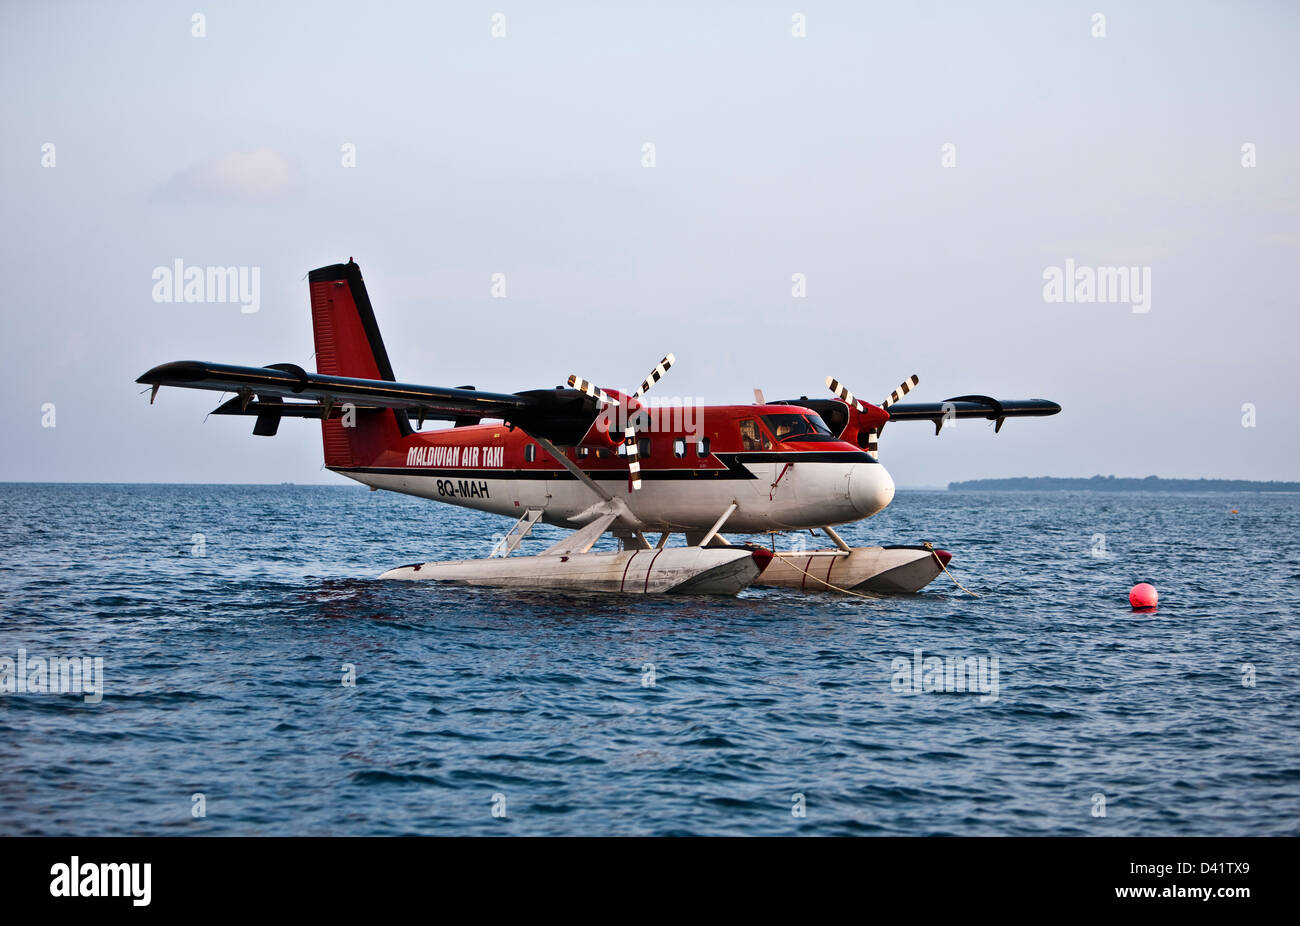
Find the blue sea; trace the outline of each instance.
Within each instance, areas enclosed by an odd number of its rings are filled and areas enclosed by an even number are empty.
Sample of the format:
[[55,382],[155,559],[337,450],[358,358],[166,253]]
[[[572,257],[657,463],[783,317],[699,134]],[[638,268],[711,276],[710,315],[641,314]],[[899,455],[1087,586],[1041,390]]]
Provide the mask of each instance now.
[[[841,531],[855,544],[932,542],[955,553],[951,568],[973,598],[942,575],[920,595],[868,599],[751,588],[735,599],[561,595],[376,581],[385,568],[428,559],[484,555],[509,521],[352,486],[0,485],[0,658],[102,657],[102,701],[78,693],[0,693],[0,834],[1093,835],[1294,835],[1300,832],[1300,591],[1300,495],[900,492],[884,514]],[[985,660],[989,691],[911,690],[928,658]],[[1137,581],[1153,582],[1162,597],[1156,612],[1133,612],[1126,593]],[[557,531],[541,527],[525,549],[538,550]]]

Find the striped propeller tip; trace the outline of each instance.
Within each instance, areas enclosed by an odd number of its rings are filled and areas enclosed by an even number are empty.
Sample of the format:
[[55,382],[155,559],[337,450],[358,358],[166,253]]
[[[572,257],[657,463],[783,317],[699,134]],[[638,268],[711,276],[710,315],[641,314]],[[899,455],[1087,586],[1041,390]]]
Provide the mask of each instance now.
[[914,374],[902,383],[881,404],[881,408],[887,408],[898,401],[912,391],[919,383],[919,377]]
[[839,398],[851,406],[855,407],[859,411],[865,411],[865,407],[861,403],[846,386],[831,376],[827,376],[825,381],[828,388],[833,393]]
[[663,377],[675,361],[674,354],[668,353],[655,367],[633,394],[633,398],[640,398]]
[[568,378],[568,385],[580,391],[604,405],[612,404],[612,401],[607,394],[593,383],[580,377],[575,374],[571,374]]
[[626,458],[628,467],[629,485],[630,491],[636,491],[640,489],[641,483],[639,453],[639,447],[636,437],[635,428],[629,427],[624,430],[624,442]]

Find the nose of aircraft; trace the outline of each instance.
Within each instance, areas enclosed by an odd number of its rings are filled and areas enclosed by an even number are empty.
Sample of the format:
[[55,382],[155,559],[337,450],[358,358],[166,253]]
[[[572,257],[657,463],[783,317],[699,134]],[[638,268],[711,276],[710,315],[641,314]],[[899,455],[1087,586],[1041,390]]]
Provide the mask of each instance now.
[[848,478],[849,498],[852,507],[862,516],[870,516],[882,510],[890,504],[895,493],[895,485],[888,471],[881,464],[855,464],[850,471]]

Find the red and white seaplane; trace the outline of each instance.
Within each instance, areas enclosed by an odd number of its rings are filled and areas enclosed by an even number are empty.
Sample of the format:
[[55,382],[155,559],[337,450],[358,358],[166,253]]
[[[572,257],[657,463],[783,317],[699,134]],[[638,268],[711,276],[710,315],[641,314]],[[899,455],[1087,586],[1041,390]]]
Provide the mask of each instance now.
[[[928,546],[849,547],[833,527],[869,517],[884,509],[894,497],[894,481],[876,458],[877,439],[887,421],[929,420],[939,429],[951,418],[993,419],[1056,414],[1060,405],[1043,399],[1003,401],[973,394],[931,404],[894,404],[918,383],[913,376],[878,406],[861,401],[834,379],[826,379],[835,398],[795,400],[747,405],[651,404],[645,395],[674,362],[670,353],[630,395],[571,375],[568,386],[506,394],[396,382],[358,265],[350,260],[309,273],[317,373],[286,362],[258,368],[185,360],[156,366],[137,380],[152,387],[151,403],[162,385],[236,393],[213,414],[255,416],[254,435],[273,436],[284,417],[322,419],[325,467],[371,487],[405,493],[518,519],[487,559],[424,562],[392,569],[380,578],[621,593],[735,594],[751,584],[786,586],[807,591],[916,592],[944,570],[951,554]],[[779,554],[757,545],[733,546],[724,533],[757,534],[819,530],[834,544],[831,548]],[[574,531],[536,555],[512,555],[539,520]],[[606,531],[620,540],[618,552],[591,551]],[[427,421],[450,421],[453,426],[421,431]],[[668,544],[673,533],[685,534],[685,546]],[[645,534],[660,533],[653,546]]]

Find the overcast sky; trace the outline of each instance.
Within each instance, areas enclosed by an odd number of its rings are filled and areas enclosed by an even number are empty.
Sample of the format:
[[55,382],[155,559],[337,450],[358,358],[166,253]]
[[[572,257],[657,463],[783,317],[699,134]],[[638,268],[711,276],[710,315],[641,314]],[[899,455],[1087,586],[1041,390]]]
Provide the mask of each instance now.
[[[277,439],[252,437],[249,419],[208,418],[218,395],[165,389],[152,409],[133,379],[155,364],[176,359],[312,365],[307,270],[353,257],[361,264],[399,380],[505,391],[554,386],[574,372],[612,387],[631,388],[671,349],[679,363],[655,391],[723,403],[823,393],[828,373],[877,402],[910,373],[920,374],[917,402],[970,393],[1058,400],[1065,411],[1053,419],[961,424],[936,439],[928,423],[889,426],[880,456],[903,487],[1018,474],[1300,479],[1297,281],[1300,270],[1300,7],[1293,3],[743,4],[705,11],[656,3],[628,9],[493,1],[489,4],[201,3],[202,31],[183,4],[8,3],[0,11],[4,296],[0,481],[344,482],[322,470],[318,425],[286,420]],[[260,305],[155,303],[153,271],[174,263],[260,268]],[[1045,302],[1044,273],[1072,259],[1077,266],[1147,268],[1149,312],[1124,303]],[[492,274],[505,273],[506,299],[492,298]],[[793,274],[805,274],[806,296],[793,295]]]

